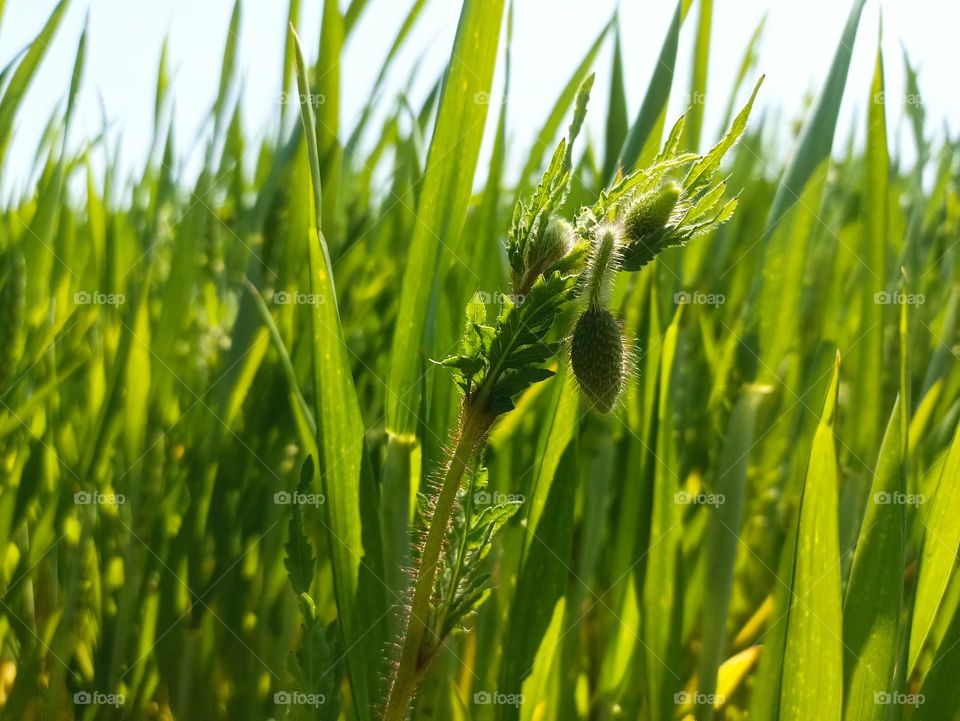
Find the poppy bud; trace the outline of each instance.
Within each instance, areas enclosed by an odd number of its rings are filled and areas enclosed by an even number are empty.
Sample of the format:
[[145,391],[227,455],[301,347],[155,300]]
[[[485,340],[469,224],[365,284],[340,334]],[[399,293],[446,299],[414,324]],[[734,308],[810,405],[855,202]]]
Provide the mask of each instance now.
[[590,306],[580,315],[574,330],[571,345],[571,364],[579,386],[587,399],[599,412],[608,413],[614,408],[623,390],[625,379],[625,353],[623,336],[618,322],[611,311],[601,306]]
[[680,186],[675,183],[670,182],[653,191],[641,195],[628,206],[624,218],[626,245],[624,252],[624,269],[629,270],[637,270],[654,258],[663,248],[667,230],[682,193]]

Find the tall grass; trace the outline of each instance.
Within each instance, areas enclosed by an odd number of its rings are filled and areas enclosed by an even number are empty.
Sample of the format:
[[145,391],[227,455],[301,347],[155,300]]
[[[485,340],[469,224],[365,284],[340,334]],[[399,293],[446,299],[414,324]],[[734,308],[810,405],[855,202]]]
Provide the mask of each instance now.
[[[426,4],[413,0],[391,47],[369,49],[382,69],[360,118],[346,126],[339,101],[352,69],[340,61],[375,2],[324,0],[320,47],[313,53],[297,42],[301,3],[290,0],[283,67],[276,68],[290,102],[277,107],[274,133],[252,146],[237,101],[239,0],[227,33],[201,168],[194,179],[176,161],[187,140],[171,124],[172,96],[165,51],[156,78],[155,130],[142,171],[131,176],[121,164],[111,134],[84,139],[78,146],[72,116],[84,82],[86,36],[67,38],[59,26],[71,0],[62,0],[33,42],[0,72],[0,173],[20,111],[50,46],[79,42],[65,101],[49,122],[28,178],[0,209],[0,717],[5,719],[497,719],[498,721],[567,721],[569,719],[960,720],[960,142],[932,128],[917,104],[906,105],[917,153],[908,161],[890,142],[885,68],[905,61],[911,97],[923,82],[907,61],[882,55],[867,88],[847,82],[854,43],[877,44],[876,28],[861,26],[862,0],[854,1],[819,95],[801,119],[789,160],[773,146],[786,130],[772,116],[749,112],[761,93],[755,46],[763,25],[745,50],[734,94],[718,101],[709,91],[712,16],[709,0],[679,0],[653,69],[624,67],[620,21],[612,17],[544,116],[533,148],[516,148],[509,126],[511,47],[528,28],[513,27],[511,7],[502,1],[464,0],[449,64],[421,103],[385,80]],[[569,353],[591,354],[574,330],[587,314],[610,315],[601,338],[617,337],[618,373],[594,375]],[[861,110],[865,146],[835,137],[841,101],[852,96]],[[674,74],[683,27],[694,24],[692,76]],[[723,106],[725,132],[708,138],[701,99]],[[494,70],[502,63],[508,80],[504,103],[490,101]],[[626,82],[650,78],[639,106],[627,104]],[[698,99],[680,120],[667,116],[669,98]],[[605,117],[588,97],[608,93]],[[669,206],[653,227],[637,220]],[[480,154],[484,136],[493,138],[489,162]],[[591,391],[616,376],[615,393]]]

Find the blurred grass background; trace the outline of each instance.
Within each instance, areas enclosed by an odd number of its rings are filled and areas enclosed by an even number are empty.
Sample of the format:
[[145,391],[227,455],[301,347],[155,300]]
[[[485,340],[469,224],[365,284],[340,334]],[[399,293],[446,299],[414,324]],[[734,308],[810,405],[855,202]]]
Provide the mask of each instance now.
[[[709,93],[712,2],[678,2],[641,96],[626,91],[628,27],[609,17],[537,124],[534,144],[513,143],[507,109],[526,89],[512,74],[527,27],[506,30],[509,5],[466,1],[446,77],[429,73],[422,97],[376,87],[356,118],[338,111],[352,75],[342,50],[378,2],[324,3],[317,50],[308,53],[317,134],[305,144],[290,36],[277,74],[287,95],[265,135],[248,128],[238,102],[240,2],[217,40],[221,76],[199,140],[171,122],[171,63],[162,57],[155,77],[148,162],[133,173],[106,127],[81,135],[76,124],[89,40],[59,27],[71,3],[61,0],[30,46],[0,74],[0,163],[7,192],[0,217],[0,714],[4,718],[376,718],[390,666],[417,488],[439,462],[460,402],[449,376],[430,367],[459,341],[466,301],[479,289],[493,299],[508,286],[503,242],[518,195],[530,193],[571,114],[577,89],[592,70],[607,101],[577,154],[567,216],[595,198],[617,170],[649,165],[673,122],[670,98],[690,98],[683,147],[703,151],[715,142],[702,123],[706,103],[729,121],[763,70],[745,46],[729,98]],[[467,633],[455,636],[421,685],[415,719],[608,719],[726,718],[960,718],[955,698],[960,637],[957,494],[960,376],[957,372],[958,138],[925,115],[918,78],[899,53],[874,63],[870,83],[847,82],[853,42],[877,50],[878,26],[863,19],[858,0],[844,26],[830,28],[815,100],[797,120],[771,111],[756,113],[724,169],[741,203],[734,221],[684,249],[673,249],[615,289],[615,304],[640,348],[637,378],[615,417],[586,414],[563,374],[530,390],[489,439],[490,492],[520,495],[524,507],[502,532],[488,562],[496,586]],[[68,45],[75,65],[24,176],[7,162],[20,134],[26,91],[48,51]],[[318,460],[301,523],[317,559],[308,585],[316,619],[305,619],[288,566],[292,495],[307,454]],[[387,68],[428,2],[412,2],[389,42],[365,48],[370,63]],[[681,28],[695,28],[688,73],[674,72]],[[855,104],[860,142],[836,130],[844,99]],[[891,141],[890,105],[901,107],[911,150]],[[886,92],[885,69],[896,64],[908,80],[903,93]],[[925,703],[880,703],[877,694],[923,694]],[[300,2],[290,0],[287,17],[299,26]],[[197,172],[179,161],[194,144]],[[495,65],[509,84],[501,95],[494,86]]]

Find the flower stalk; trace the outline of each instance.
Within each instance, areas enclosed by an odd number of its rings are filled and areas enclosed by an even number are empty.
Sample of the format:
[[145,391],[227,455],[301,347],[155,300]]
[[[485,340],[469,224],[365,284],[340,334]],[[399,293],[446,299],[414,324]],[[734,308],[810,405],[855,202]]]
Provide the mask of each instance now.
[[462,406],[458,432],[439,479],[439,491],[435,499],[431,518],[420,556],[411,605],[406,621],[398,666],[392,680],[383,717],[383,721],[401,721],[405,719],[419,679],[431,662],[435,647],[427,636],[431,601],[437,571],[458,492],[465,474],[492,425],[495,417],[468,398]]

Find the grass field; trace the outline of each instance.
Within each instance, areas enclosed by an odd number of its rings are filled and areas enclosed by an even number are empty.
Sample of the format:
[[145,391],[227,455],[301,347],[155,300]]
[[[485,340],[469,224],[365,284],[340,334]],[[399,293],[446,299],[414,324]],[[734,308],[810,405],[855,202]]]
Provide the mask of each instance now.
[[[848,25],[827,31],[837,49],[815,99],[793,130],[774,114],[751,112],[764,87],[754,41],[745,51],[731,98],[707,93],[713,0],[679,0],[655,68],[628,70],[649,79],[638,108],[627,109],[620,23],[613,17],[543,119],[532,148],[509,143],[510,48],[521,39],[506,0],[464,0],[449,64],[423,103],[387,89],[386,74],[428,2],[414,0],[392,46],[369,49],[383,70],[356,125],[341,120],[342,49],[374,2],[325,0],[319,49],[299,47],[300,0],[290,0],[281,101],[269,139],[253,147],[236,103],[239,0],[224,38],[222,78],[201,143],[204,161],[197,178],[178,169],[186,139],[174,132],[166,52],[157,72],[154,137],[141,172],[129,175],[108,133],[78,143],[70,128],[83,84],[86,42],[57,31],[70,0],[61,0],[38,38],[0,72],[0,169],[15,134],[26,92],[50,45],[78,42],[73,80],[36,153],[34,171],[0,207],[0,719],[611,721],[948,721],[960,719],[960,374],[958,368],[960,309],[960,139],[945,139],[925,116],[916,75],[906,59],[880,54],[868,88],[846,83],[854,42],[877,48],[878,29],[860,21],[865,0],[852,0]],[[890,103],[904,103],[914,151],[908,160],[889,141]],[[863,143],[835,137],[844,94],[855,97]],[[885,90],[884,63],[907,62],[908,96],[894,100]],[[694,26],[692,76],[674,77],[679,32]],[[724,132],[716,139],[703,132],[706,101],[724,107]],[[693,100],[682,118],[667,116],[670,95]],[[508,71],[505,98],[490,95],[499,64]],[[590,95],[610,97],[601,118]],[[612,64],[597,65],[599,51],[612,47]],[[485,133],[494,152],[480,161]]]

